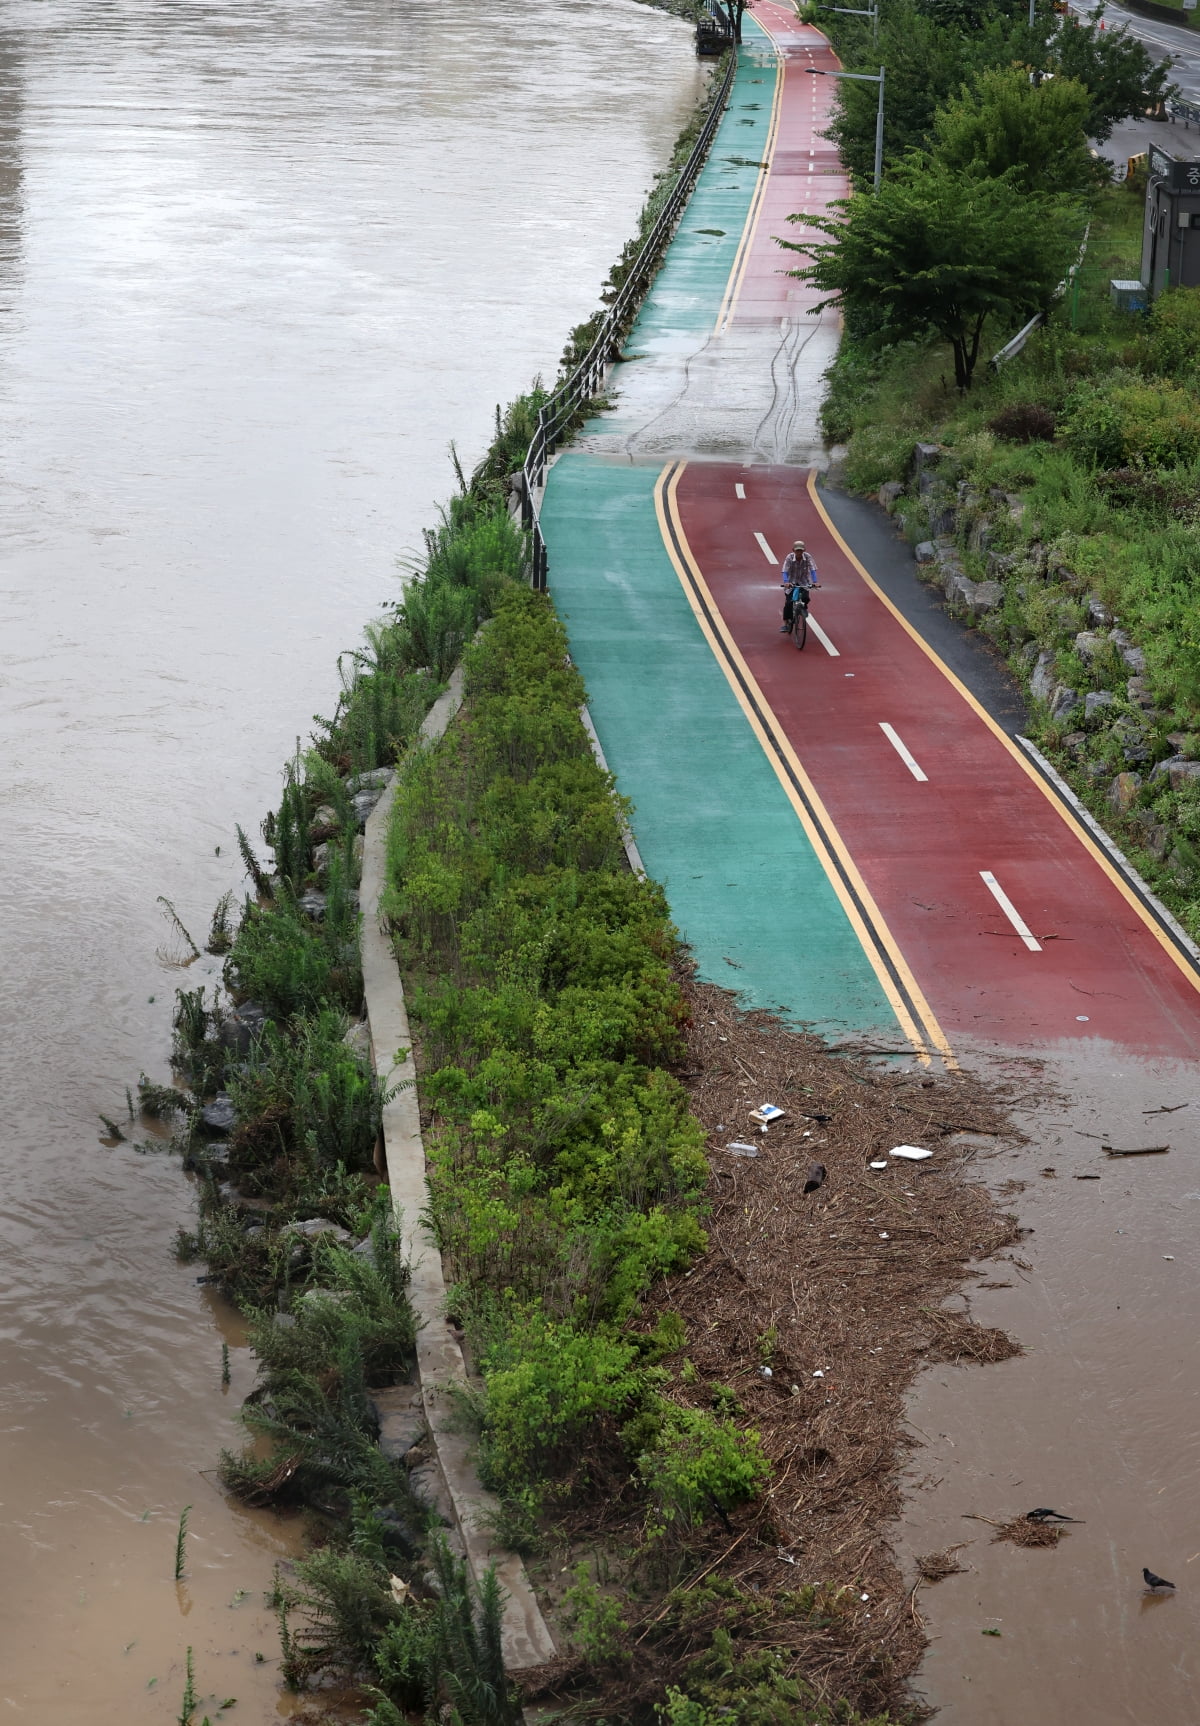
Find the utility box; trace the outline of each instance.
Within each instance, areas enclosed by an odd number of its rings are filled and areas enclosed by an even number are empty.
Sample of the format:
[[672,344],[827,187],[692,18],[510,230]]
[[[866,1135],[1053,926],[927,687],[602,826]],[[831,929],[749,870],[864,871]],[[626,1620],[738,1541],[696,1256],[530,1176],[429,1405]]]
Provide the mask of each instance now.
[[1147,290],[1140,280],[1112,279],[1110,283],[1110,299],[1114,309],[1130,312],[1140,312],[1145,310],[1147,303]]
[[1168,287],[1200,285],[1200,161],[1180,161],[1154,144],[1148,151],[1148,180],[1146,193],[1141,271],[1141,281],[1151,298]]

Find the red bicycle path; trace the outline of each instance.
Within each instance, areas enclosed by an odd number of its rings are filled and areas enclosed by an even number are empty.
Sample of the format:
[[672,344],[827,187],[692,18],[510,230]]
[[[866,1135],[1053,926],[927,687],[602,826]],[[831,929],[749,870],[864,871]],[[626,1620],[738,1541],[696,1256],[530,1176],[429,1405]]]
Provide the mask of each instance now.
[[[677,489],[678,513],[690,550],[735,644],[810,778],[947,1036],[1022,1046],[1095,1038],[1147,1053],[1193,1058],[1200,1052],[1200,996],[1196,979],[1183,969],[1034,776],[865,579],[811,498],[806,470],[698,463],[684,467]],[[781,609],[777,561],[797,536],[806,540],[822,581],[811,611],[840,655],[832,658],[812,631],[802,654],[778,631]],[[990,871],[1040,945],[1036,952],[1025,944],[980,876]],[[884,732],[888,723],[928,778],[919,782]],[[769,565],[757,532],[777,558]]]
[[788,219],[799,213],[824,214],[829,203],[848,194],[849,181],[833,143],[822,135],[835,107],[836,80],[828,75],[841,65],[827,39],[814,27],[800,24],[793,11],[765,0],[748,8],[772,40],[780,59],[776,119],[769,168],[730,323],[776,323],[782,315],[803,314],[822,299],[821,292],[787,274],[804,262],[800,256],[779,248],[778,237],[798,242],[811,229]]

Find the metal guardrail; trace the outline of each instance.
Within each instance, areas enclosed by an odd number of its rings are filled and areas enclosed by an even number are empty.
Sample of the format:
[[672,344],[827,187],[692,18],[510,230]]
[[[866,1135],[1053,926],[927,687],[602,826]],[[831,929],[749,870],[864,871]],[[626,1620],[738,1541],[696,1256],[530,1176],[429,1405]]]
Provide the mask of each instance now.
[[704,0],[704,6],[697,18],[695,34],[697,52],[709,56],[719,54],[733,44],[734,37],[729,18],[717,0]]
[[[997,373],[1001,366],[1021,352],[1033,331],[1045,321],[1045,312],[1038,312],[988,361],[988,369]],[[1090,219],[1085,229],[1076,261],[1068,268],[1067,275],[1058,285],[1053,296],[1053,300],[1061,299],[1066,292],[1076,284],[1089,241]]]
[[531,536],[531,585],[539,591],[547,587],[547,553],[539,522],[537,498],[543,484],[549,460],[582,411],[598,393],[609,365],[618,357],[631,312],[638,305],[656,269],[660,253],[684,206],[705,158],[729,96],[737,66],[735,52],[697,140],[636,259],[604,317],[594,341],[582,361],[540,408],[537,427],[522,470],[521,509],[523,523]]

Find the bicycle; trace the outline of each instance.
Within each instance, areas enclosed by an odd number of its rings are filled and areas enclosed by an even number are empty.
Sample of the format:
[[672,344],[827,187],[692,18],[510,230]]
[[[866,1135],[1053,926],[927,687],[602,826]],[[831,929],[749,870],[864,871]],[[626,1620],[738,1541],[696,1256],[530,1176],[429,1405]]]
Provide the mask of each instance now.
[[792,637],[793,643],[798,651],[803,651],[807,637],[807,625],[811,588],[795,584],[790,591],[789,598],[792,609],[792,615],[788,631]]

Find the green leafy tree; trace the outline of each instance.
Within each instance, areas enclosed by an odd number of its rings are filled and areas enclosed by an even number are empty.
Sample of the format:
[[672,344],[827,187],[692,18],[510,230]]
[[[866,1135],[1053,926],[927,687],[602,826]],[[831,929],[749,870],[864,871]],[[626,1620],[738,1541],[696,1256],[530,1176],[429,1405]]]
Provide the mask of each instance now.
[[1097,184],[1096,169],[1085,139],[1092,100],[1087,90],[1074,80],[1056,79],[1033,85],[1024,69],[1011,67],[985,71],[971,89],[965,89],[934,117],[933,155],[948,168],[978,177],[1007,177],[1027,193],[1081,193]]
[[926,163],[913,154],[883,181],[878,194],[857,193],[835,205],[841,216],[795,216],[829,235],[829,241],[817,245],[780,241],[786,248],[810,254],[812,262],[792,273],[829,295],[822,305],[839,305],[882,344],[923,337],[933,330],[951,345],[959,391],[969,390],[985,324],[990,316],[1007,323],[1048,307],[1078,243],[1068,198],[1030,197],[1008,179],[969,179],[938,162]]
[[[1009,63],[1014,57],[1011,22],[1001,17],[981,17],[974,28],[948,27],[911,0],[890,0],[882,16],[877,47],[857,24],[849,30],[830,29],[845,66],[874,74],[883,63],[886,74],[883,141],[884,167],[901,159],[909,150],[929,148],[937,112],[986,69]],[[856,184],[867,184],[873,175],[877,87],[847,79],[838,81],[835,112],[827,131]]]
[[1063,24],[1047,43],[1044,64],[1058,77],[1075,80],[1087,90],[1092,101],[1085,125],[1089,137],[1100,142],[1108,138],[1117,122],[1155,110],[1175,89],[1169,77],[1171,58],[1156,63],[1143,43],[1123,28],[1100,30],[1103,7],[1098,5],[1085,24]]

